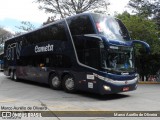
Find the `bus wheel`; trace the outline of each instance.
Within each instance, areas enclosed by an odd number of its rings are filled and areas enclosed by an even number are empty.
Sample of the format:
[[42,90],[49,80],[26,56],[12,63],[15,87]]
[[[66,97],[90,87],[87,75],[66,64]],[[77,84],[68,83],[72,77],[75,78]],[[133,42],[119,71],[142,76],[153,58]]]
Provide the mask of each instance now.
[[61,89],[61,81],[58,76],[59,75],[53,74],[51,76],[50,74],[49,80],[49,84],[51,88],[56,90]]
[[13,71],[11,69],[10,73],[10,77],[13,81],[14,77],[13,79],[14,75],[13,77]]
[[16,71],[17,70],[13,71],[13,79],[14,81],[18,81],[17,74],[16,75]]
[[74,78],[70,75],[66,75],[63,79],[63,87],[66,92],[72,93],[76,91],[75,88],[75,83]]

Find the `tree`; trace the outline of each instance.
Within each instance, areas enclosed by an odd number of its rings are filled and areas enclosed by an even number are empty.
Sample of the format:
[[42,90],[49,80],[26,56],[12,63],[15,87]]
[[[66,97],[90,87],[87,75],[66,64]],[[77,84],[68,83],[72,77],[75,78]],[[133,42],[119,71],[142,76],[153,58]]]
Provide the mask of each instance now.
[[4,40],[11,37],[12,36],[11,32],[8,31],[1,27],[0,28],[0,54],[2,54],[4,50]]
[[5,39],[6,39],[12,36],[12,33],[8,31],[1,27],[0,28],[0,44],[3,44]]
[[[129,5],[132,9],[133,7],[133,12],[140,17],[145,19],[150,20],[156,24],[156,26],[152,24],[151,26],[143,26],[148,29],[151,27],[150,32],[151,30],[153,34],[148,38],[152,38],[152,40],[148,41],[151,45],[152,53],[153,54],[148,57],[147,56],[145,57],[142,55],[138,57],[136,58],[141,59],[143,60],[142,61],[139,65],[139,66],[143,66],[145,69],[146,70],[138,68],[142,71],[143,75],[147,73],[150,74],[156,74],[156,70],[157,72],[160,68],[160,61],[159,63],[160,55],[160,47],[159,49],[160,43],[160,4],[159,0],[130,0]],[[147,33],[146,35],[146,39],[148,37]],[[144,29],[144,33],[145,31],[147,29]],[[145,59],[147,60],[143,61]],[[154,28],[156,29],[151,29]]]
[[36,0],[36,2],[40,4],[39,9],[41,10],[45,10],[46,13],[51,13],[53,14],[53,18],[55,19],[59,19],[67,17],[73,15],[81,13],[88,11],[99,11],[99,12],[101,11],[106,12],[107,8],[107,7],[109,4],[107,0]]
[[44,24],[42,25],[45,25],[51,23],[55,21],[55,17],[48,17],[47,21],[42,23]]
[[145,41],[150,44],[151,48],[151,53],[148,57],[148,55],[144,54],[142,47],[138,45],[134,46],[136,47],[136,65],[138,72],[144,81],[144,76],[146,76],[146,78],[149,74],[154,75],[159,70],[160,66],[160,61],[159,63],[160,55],[160,42],[157,34],[159,31],[157,30],[157,26],[155,22],[154,21],[150,19],[146,19],[137,15],[130,15],[129,13],[125,12],[122,14],[117,15],[118,18],[121,19],[128,29],[130,31],[132,31],[131,37],[132,39],[136,39]]
[[137,15],[130,15],[129,13],[125,12],[122,14],[117,15],[118,18],[121,19],[128,29],[128,30],[132,32],[131,37],[132,39],[136,39],[146,41],[149,45],[150,43],[150,45],[152,49],[151,53],[154,54],[160,54],[160,42],[158,36],[159,36],[158,33],[159,35],[159,30],[157,30],[157,26],[155,22],[154,21],[150,19],[146,19]]
[[129,5],[133,10],[133,12],[139,15],[146,17],[152,17],[152,15],[156,15],[159,11],[160,13],[159,9],[160,11],[160,4],[159,0],[131,0],[129,1]]
[[155,21],[158,26],[159,31],[160,29],[160,4],[159,0],[131,0],[129,1],[129,5],[133,10],[133,12],[142,17],[149,18],[150,16],[150,18],[155,20]]
[[[21,24],[23,25],[19,26],[16,26],[17,28],[25,32],[28,32],[35,29],[35,26],[29,22],[27,21],[22,21]],[[21,32],[18,32],[19,35]]]

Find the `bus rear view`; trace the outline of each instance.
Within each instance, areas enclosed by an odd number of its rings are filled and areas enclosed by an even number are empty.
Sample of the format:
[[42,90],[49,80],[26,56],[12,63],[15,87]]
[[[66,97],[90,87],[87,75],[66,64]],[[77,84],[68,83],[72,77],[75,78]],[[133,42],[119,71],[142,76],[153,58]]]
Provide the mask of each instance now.
[[[137,74],[135,70],[135,51],[134,44],[142,44],[148,52],[150,48],[148,44],[142,41],[136,40],[131,40],[131,39],[127,30],[123,23],[118,19],[103,15],[99,14],[87,13],[82,14],[76,15],[50,24],[39,29],[19,36],[8,40],[5,44],[4,69],[4,73],[11,76],[11,78],[15,80],[20,79],[25,79],[49,84],[53,89],[62,89],[68,92],[74,92],[78,90],[85,91],[102,94],[109,94],[130,91],[135,90],[137,87],[138,78]],[[7,49],[14,44],[16,49],[12,52],[13,49]],[[30,60],[31,62],[27,61]]]

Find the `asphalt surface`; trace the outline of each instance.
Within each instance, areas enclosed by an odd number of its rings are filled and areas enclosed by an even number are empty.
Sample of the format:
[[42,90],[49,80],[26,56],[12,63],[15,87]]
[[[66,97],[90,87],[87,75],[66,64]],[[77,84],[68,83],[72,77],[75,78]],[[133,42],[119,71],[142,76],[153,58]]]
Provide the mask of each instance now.
[[[27,81],[21,81],[17,82],[13,81],[6,76],[5,77],[1,71],[0,76],[0,101],[1,111],[6,111],[10,109],[13,111],[30,111],[60,111],[59,114],[63,111],[149,111],[160,111],[160,84],[140,84],[138,85],[138,89],[135,91],[117,94],[109,95],[104,95],[104,96],[83,92],[78,92],[75,94],[70,94],[65,92],[61,90],[54,90],[50,89],[48,85],[45,85],[33,82]],[[116,119],[128,120],[128,117],[113,117],[115,118],[109,117],[83,117],[83,115],[79,115],[78,119],[87,120]],[[71,119],[75,120],[74,116],[65,117],[58,117],[56,113],[52,112],[50,113],[55,117],[45,118],[46,119],[50,120],[51,119],[56,120]],[[132,117],[133,120],[146,119],[150,120],[153,119],[159,119],[156,117]],[[39,120],[40,118],[34,118],[34,120]],[[33,119],[31,118],[24,118],[27,119]]]

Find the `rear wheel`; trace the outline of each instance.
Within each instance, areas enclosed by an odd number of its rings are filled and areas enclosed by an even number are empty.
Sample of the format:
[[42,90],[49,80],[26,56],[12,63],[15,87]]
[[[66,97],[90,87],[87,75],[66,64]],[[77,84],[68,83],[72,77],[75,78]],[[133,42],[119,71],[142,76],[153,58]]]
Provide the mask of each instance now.
[[14,81],[18,81],[17,74],[16,75],[16,70],[14,70],[13,73],[13,79]]
[[49,84],[51,88],[56,90],[61,89],[61,81],[58,76],[59,75],[53,74],[51,76],[50,74],[49,80]]
[[11,70],[10,73],[10,77],[13,81],[14,76],[13,75],[13,70]]
[[63,79],[63,87],[66,92],[73,93],[76,91],[75,86],[75,82],[74,78],[70,75],[66,75]]

